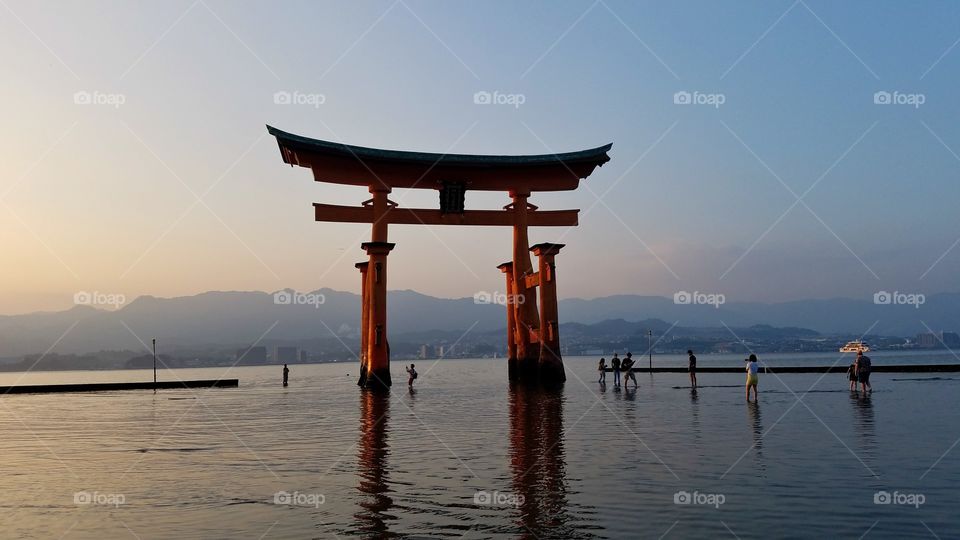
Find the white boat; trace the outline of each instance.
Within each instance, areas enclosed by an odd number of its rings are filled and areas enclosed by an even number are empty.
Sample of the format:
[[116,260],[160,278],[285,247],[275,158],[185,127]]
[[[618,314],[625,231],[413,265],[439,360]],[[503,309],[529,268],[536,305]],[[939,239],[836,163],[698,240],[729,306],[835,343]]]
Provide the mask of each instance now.
[[839,349],[839,352],[846,353],[869,352],[870,348],[867,343],[860,340],[855,340],[849,342]]

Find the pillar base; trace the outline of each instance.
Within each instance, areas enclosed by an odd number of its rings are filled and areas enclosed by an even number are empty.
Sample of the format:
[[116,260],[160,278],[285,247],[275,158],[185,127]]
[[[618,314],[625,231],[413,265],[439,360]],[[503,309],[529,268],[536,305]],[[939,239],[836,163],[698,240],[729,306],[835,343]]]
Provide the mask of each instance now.
[[366,376],[364,386],[365,388],[377,390],[388,390],[392,384],[391,374],[389,368],[381,368],[370,371]]
[[550,384],[563,383],[566,379],[565,372],[562,361],[559,356],[552,355],[548,358],[541,358],[539,365],[539,377],[541,382],[545,384]]
[[522,359],[509,358],[508,362],[509,378],[511,382],[520,382],[528,384],[543,385],[547,386],[564,383],[566,379],[565,370],[561,357],[547,352],[547,356]]
[[366,382],[367,375],[366,372],[366,366],[361,365],[360,375],[358,380],[357,385],[361,387],[365,386]]
[[516,362],[517,369],[516,370],[517,376],[516,380],[527,382],[537,382],[539,379],[538,357],[531,357],[529,358],[519,358]]

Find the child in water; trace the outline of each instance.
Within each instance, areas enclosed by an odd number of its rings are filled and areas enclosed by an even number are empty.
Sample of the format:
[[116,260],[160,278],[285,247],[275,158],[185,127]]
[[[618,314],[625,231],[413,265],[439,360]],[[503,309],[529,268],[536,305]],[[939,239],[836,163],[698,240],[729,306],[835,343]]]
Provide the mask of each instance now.
[[605,384],[606,364],[605,358],[601,358],[598,365],[599,377],[598,383]]
[[749,358],[744,360],[748,362],[746,369],[747,376],[746,383],[746,400],[750,402],[750,390],[753,389],[755,402],[758,400],[758,369],[757,358],[755,354],[750,354]]
[[856,391],[856,387],[858,380],[857,375],[856,364],[852,362],[849,367],[847,372],[849,381],[849,391]]

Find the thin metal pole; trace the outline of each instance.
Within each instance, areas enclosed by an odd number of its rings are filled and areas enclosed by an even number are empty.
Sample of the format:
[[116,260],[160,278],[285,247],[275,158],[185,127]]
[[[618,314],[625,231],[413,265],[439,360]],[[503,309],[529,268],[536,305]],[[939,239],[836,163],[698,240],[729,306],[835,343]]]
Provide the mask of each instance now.
[[152,339],[153,353],[153,375],[154,389],[156,392],[157,379],[157,375],[156,362],[157,358],[156,353],[156,339],[154,338]]
[[652,371],[652,330],[648,330],[648,347],[649,369],[651,373]]

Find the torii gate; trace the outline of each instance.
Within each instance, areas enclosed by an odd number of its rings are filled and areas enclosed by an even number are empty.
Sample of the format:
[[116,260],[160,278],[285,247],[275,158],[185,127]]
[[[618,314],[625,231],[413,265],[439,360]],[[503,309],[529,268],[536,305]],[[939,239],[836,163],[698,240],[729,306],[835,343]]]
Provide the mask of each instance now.
[[[564,245],[545,243],[528,246],[528,226],[577,226],[579,210],[544,211],[526,201],[532,192],[573,190],[598,167],[610,160],[607,154],[612,145],[562,154],[511,156],[440,154],[374,149],[308,138],[281,131],[268,125],[268,132],[276,137],[284,163],[310,168],[316,181],[367,187],[373,197],[356,207],[314,203],[316,221],[367,223],[372,225],[371,241],[360,244],[368,255],[368,261],[356,263],[362,278],[361,367],[359,386],[387,389],[391,384],[386,309],[387,285],[387,256],[396,244],[388,242],[388,224],[504,226],[513,227],[513,260],[497,266],[506,276],[508,367],[509,379],[561,383],[565,378],[559,345],[555,257]],[[394,188],[439,190],[440,209],[401,208],[387,197]],[[465,210],[464,205],[466,190],[505,191],[513,201],[501,210]],[[539,258],[537,272],[531,267],[530,250]],[[536,287],[542,289],[538,309]]]

